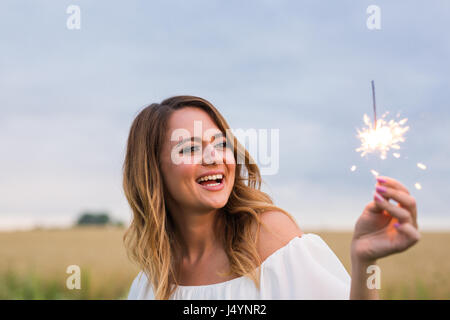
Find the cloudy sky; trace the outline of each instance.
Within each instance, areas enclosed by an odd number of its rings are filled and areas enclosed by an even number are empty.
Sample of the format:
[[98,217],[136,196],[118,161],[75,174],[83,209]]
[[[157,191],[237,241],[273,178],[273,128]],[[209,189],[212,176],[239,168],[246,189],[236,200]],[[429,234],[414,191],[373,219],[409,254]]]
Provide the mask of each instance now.
[[[107,210],[116,218],[128,221],[131,214],[121,188],[121,170],[127,136],[132,120],[143,106],[179,94],[195,95],[208,99],[221,111],[232,128],[280,129],[278,174],[263,176],[265,189],[278,205],[292,213],[302,228],[351,229],[367,203],[371,201],[375,182],[370,168],[401,181],[418,200],[419,225],[425,228],[450,228],[450,215],[446,201],[450,195],[450,82],[448,77],[450,48],[448,29],[450,6],[449,1],[283,1],[279,0],[229,1],[222,0],[186,1],[33,1],[3,0],[0,5],[0,229],[25,228],[34,225],[60,225],[70,223],[84,210]],[[354,151],[358,146],[355,129],[362,127],[364,112],[372,116],[371,80],[375,80],[378,111],[408,118],[409,129],[398,160],[390,156],[383,161],[375,156],[362,158]],[[381,30],[369,30],[366,25],[368,5],[377,4],[381,11]],[[66,11],[70,5],[78,5],[81,11],[81,30],[69,30],[66,23],[69,16]],[[416,167],[418,161],[427,164],[426,172]],[[414,189],[415,182],[421,182],[422,190]],[[358,166],[355,172],[349,171],[352,165]]]

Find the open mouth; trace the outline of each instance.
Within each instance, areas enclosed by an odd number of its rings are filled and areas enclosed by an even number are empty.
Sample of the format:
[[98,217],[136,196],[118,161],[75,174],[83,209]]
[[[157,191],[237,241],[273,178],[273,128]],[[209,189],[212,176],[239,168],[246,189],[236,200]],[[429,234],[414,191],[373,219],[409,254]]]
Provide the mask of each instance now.
[[225,176],[222,174],[218,174],[214,175],[204,176],[195,181],[203,187],[209,190],[218,190],[222,188],[224,184]]

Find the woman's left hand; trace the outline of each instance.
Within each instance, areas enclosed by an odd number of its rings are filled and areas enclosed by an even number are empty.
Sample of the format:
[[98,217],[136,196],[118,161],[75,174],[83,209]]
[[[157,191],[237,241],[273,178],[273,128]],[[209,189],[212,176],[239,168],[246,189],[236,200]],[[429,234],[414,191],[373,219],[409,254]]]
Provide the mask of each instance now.
[[[418,230],[416,201],[405,187],[397,181],[391,178],[385,177],[378,177],[374,196],[374,200],[367,205],[356,223],[351,246],[351,257],[360,261],[373,262],[380,258],[396,253],[404,251],[419,241],[420,235]],[[395,200],[398,204],[389,203],[389,199]]]

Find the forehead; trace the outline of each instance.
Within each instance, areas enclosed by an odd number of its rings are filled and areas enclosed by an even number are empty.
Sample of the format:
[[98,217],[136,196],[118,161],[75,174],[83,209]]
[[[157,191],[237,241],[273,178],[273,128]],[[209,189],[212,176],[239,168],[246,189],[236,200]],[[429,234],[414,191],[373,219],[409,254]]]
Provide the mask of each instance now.
[[180,129],[184,129],[188,131],[194,137],[194,129],[199,130],[200,127],[202,133],[208,130],[208,132],[214,132],[216,133],[221,132],[220,130],[208,113],[201,109],[196,107],[184,107],[184,108],[177,110],[170,116],[168,124],[169,134],[175,130]]

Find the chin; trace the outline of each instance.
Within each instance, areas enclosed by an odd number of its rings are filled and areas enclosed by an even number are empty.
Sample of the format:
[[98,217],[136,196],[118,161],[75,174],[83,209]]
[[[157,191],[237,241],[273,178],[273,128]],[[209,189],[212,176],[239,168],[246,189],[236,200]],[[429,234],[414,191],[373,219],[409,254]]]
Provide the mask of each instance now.
[[212,209],[218,209],[222,208],[227,204],[228,200],[228,198],[224,199],[219,199],[212,201],[203,201],[204,205],[211,208]]
[[226,204],[227,202],[225,201],[223,202],[216,203],[210,204],[209,205],[210,207],[214,209],[218,209],[223,208]]

